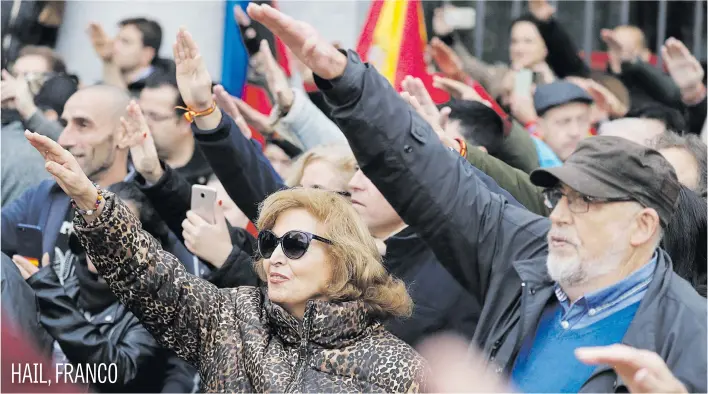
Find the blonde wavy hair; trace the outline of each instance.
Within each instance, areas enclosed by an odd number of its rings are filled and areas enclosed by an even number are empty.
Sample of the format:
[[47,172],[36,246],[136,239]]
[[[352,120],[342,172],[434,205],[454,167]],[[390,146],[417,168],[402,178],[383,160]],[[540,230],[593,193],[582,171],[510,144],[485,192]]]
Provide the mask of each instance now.
[[292,165],[286,184],[291,187],[300,186],[304,171],[307,166],[313,162],[319,160],[325,161],[335,167],[341,174],[346,183],[352,178],[357,169],[357,162],[349,146],[345,144],[329,144],[317,146],[311,149],[302,154]]
[[[333,242],[327,248],[332,269],[332,276],[325,295],[332,301],[347,301],[362,300],[372,314],[382,317],[392,316],[407,317],[412,313],[413,303],[403,282],[388,273],[382,263],[381,257],[366,225],[354,209],[349,201],[337,194],[329,191],[306,188],[294,188],[273,193],[261,205],[257,226],[260,231],[272,229],[279,215],[287,210],[300,208],[306,210],[325,226],[325,234],[317,234]],[[267,280],[262,258],[255,263],[255,270],[263,282]]]

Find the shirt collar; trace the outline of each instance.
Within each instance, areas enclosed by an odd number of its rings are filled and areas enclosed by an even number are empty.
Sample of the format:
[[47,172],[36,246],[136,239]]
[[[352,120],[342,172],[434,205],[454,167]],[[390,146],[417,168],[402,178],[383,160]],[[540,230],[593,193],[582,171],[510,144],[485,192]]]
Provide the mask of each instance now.
[[[649,263],[641,267],[628,276],[617,283],[591,293],[587,294],[576,301],[576,303],[584,303],[589,308],[593,308],[596,310],[606,309],[620,302],[624,299],[647,287],[653,276],[657,264],[658,254],[656,251]],[[567,313],[571,306],[567,295],[556,282],[555,287],[555,293],[562,306]]]
[[146,78],[152,74],[154,70],[154,66],[151,65],[142,70],[142,71],[135,79],[133,82],[134,83],[143,79]]

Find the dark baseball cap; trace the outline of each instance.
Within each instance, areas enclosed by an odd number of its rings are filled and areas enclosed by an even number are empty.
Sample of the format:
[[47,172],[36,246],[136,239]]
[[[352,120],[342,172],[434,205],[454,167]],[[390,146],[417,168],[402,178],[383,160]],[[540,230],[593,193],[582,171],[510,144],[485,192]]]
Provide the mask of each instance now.
[[664,228],[669,223],[678,201],[680,185],[672,165],[658,152],[620,137],[604,136],[594,136],[581,141],[572,155],[566,160],[562,166],[535,170],[530,175],[531,183],[544,188],[556,187],[561,182],[578,192],[591,197],[602,198],[631,198],[646,207],[655,209]]
[[592,97],[583,89],[577,85],[567,81],[557,81],[552,83],[538,86],[535,91],[533,98],[534,106],[538,116],[543,116],[544,113],[551,109],[568,103],[577,102],[591,104],[593,101]]

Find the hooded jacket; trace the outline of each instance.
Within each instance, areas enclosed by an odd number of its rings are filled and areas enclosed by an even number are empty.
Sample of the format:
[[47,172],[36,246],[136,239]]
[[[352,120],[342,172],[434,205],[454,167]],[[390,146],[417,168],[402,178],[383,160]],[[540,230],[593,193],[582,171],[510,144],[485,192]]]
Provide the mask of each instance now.
[[416,392],[424,389],[426,367],[423,360],[413,349],[387,331],[361,301],[339,302],[309,301],[302,322],[298,321],[279,306],[272,304],[262,290],[254,287],[241,287],[233,289],[218,289],[210,283],[187,274],[176,258],[162,250],[155,240],[140,228],[139,222],[125,205],[106,191],[106,203],[100,215],[88,225],[81,216],[75,216],[75,229],[91,260],[124,305],[128,305],[141,319],[146,329],[163,345],[197,367],[200,373],[203,391],[274,392],[296,391],[301,392]]

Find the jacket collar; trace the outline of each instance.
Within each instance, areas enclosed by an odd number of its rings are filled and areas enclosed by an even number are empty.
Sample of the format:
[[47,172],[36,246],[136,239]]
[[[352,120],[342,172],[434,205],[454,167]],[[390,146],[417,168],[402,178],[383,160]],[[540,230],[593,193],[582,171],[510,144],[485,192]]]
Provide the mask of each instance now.
[[332,302],[317,300],[309,300],[303,320],[299,321],[281,307],[271,302],[267,296],[267,291],[263,288],[264,300],[264,307],[267,318],[276,335],[286,344],[295,345],[311,342],[325,348],[340,348],[348,346],[370,332],[379,325],[373,318],[362,301]]

